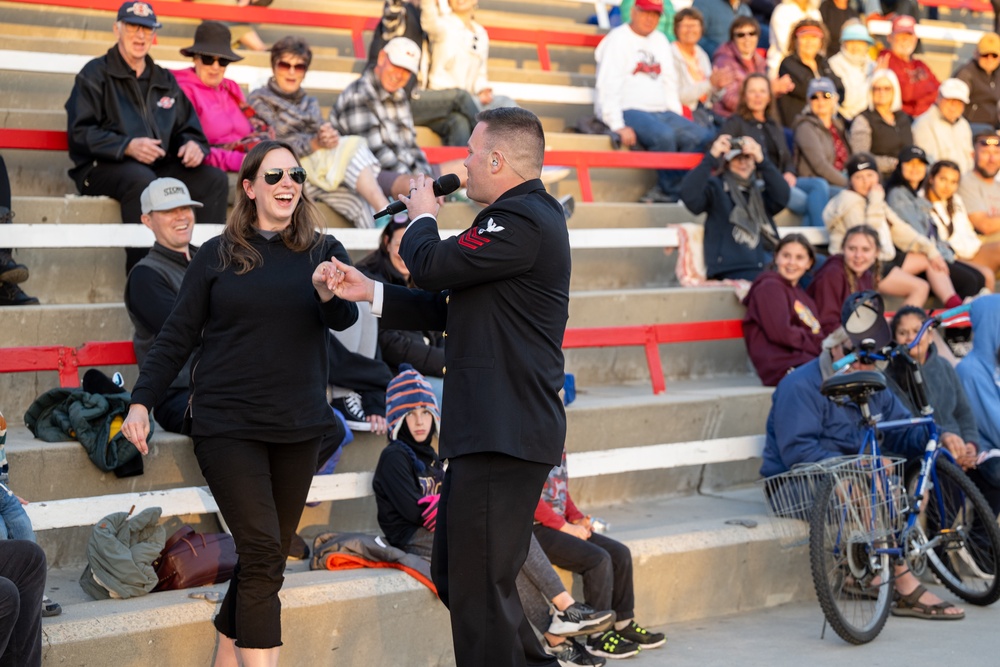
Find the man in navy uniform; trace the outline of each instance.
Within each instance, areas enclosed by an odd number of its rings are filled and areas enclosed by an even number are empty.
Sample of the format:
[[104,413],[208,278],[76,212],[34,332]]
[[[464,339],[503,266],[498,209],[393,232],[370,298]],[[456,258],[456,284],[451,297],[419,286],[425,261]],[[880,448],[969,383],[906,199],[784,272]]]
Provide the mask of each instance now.
[[514,581],[527,553],[535,509],[550,468],[560,462],[566,431],[565,413],[558,393],[564,379],[561,345],[568,316],[570,253],[565,218],[560,204],[546,192],[540,178],[545,140],[538,117],[523,108],[501,108],[482,112],[467,146],[468,197],[486,206],[462,235],[441,240],[435,218],[438,208],[430,179],[420,175],[410,183],[410,197],[403,197],[412,220],[399,251],[420,291],[372,282],[350,267],[337,263],[328,280],[341,298],[372,301],[374,311],[390,329],[445,330],[447,339],[440,453],[449,463],[438,507],[431,571],[442,600],[450,609],[457,667],[558,665],[557,661],[543,651],[524,616]]

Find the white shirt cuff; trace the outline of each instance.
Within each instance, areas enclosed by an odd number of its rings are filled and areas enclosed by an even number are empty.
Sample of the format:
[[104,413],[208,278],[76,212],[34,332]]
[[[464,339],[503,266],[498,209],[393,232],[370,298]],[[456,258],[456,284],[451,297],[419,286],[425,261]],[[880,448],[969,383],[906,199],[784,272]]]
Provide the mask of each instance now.
[[373,299],[371,309],[371,313],[376,317],[381,317],[383,304],[383,285],[380,281],[375,281]]

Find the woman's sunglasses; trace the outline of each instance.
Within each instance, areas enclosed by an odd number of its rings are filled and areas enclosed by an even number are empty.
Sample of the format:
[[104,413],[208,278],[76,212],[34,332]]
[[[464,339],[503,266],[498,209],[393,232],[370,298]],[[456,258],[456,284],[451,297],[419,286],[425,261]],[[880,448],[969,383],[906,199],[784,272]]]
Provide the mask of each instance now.
[[211,66],[218,62],[220,66],[224,68],[231,64],[233,61],[229,59],[202,54],[199,54],[198,57],[205,66]]
[[[275,185],[281,180],[286,170],[281,168],[275,168],[262,172],[262,179],[269,185]],[[297,184],[302,184],[306,179],[306,172],[304,168],[300,167],[292,167],[287,169],[288,176]]]
[[739,38],[756,37],[759,33],[756,31],[744,31],[740,32],[734,32],[734,38]]
[[824,99],[830,99],[834,96],[828,92],[820,92],[815,94],[809,99],[813,100]]
[[277,69],[285,71],[292,71],[305,73],[308,69],[308,65],[301,63],[293,64],[282,60],[280,60],[276,63]]

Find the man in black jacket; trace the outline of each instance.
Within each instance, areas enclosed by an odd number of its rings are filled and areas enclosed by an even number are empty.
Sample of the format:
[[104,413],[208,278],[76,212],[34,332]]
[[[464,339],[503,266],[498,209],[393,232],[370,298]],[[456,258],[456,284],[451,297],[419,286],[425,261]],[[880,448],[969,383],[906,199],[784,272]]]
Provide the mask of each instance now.
[[541,124],[531,112],[511,107],[481,112],[467,148],[468,196],[486,205],[466,232],[442,241],[435,219],[438,209],[429,179],[422,176],[411,182],[410,197],[404,197],[412,221],[399,249],[415,283],[426,291],[372,282],[354,268],[339,263],[329,282],[341,298],[372,301],[374,311],[388,327],[447,331],[447,344],[440,452],[449,462],[439,504],[431,570],[441,598],[450,609],[457,667],[557,665],[556,661],[544,653],[525,618],[513,581],[528,551],[534,511],[550,468],[559,463],[566,432],[565,412],[558,394],[564,379],[561,345],[568,316],[570,257],[567,228],[560,204],[546,192],[539,178],[545,145]]
[[[69,154],[74,166],[69,172],[82,195],[106,195],[120,201],[123,223],[140,223],[140,195],[150,182],[159,177],[172,177],[183,181],[196,199],[204,203],[197,221],[220,224],[225,222],[228,181],[223,171],[202,163],[210,150],[195,111],[170,72],[154,64],[148,55],[156,30],[160,26],[151,7],[146,2],[130,1],[120,7],[114,29],[117,42],[106,54],[89,62],[77,76],[70,96],[65,105],[68,119]],[[146,249],[130,248],[127,252],[126,272],[147,253]]]

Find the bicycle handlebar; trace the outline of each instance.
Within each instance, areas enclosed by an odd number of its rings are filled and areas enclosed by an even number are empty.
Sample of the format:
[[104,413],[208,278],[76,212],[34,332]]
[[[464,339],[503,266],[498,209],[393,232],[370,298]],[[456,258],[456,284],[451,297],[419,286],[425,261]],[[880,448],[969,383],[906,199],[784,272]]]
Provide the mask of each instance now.
[[[875,360],[886,360],[896,355],[905,346],[891,343],[878,352],[862,350],[852,352],[833,363],[833,371],[838,372],[863,357],[866,361]],[[909,350],[917,345],[927,330],[955,317],[969,312],[970,304],[964,304],[954,308],[944,311],[935,316],[928,318],[923,324],[915,339],[904,348]]]

